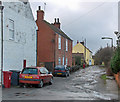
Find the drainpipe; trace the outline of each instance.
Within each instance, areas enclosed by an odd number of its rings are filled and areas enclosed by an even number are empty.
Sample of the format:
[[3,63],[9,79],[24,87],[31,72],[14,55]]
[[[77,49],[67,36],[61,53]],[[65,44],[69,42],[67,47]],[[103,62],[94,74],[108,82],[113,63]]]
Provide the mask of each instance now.
[[0,5],[1,17],[1,86],[2,84],[2,80],[3,82],[2,78],[3,66],[3,12],[4,6],[2,6],[2,2],[0,0]]
[[37,57],[38,53],[37,55],[38,51],[37,53],[38,49],[37,50],[38,46],[37,48],[38,42],[38,30],[36,30],[36,67],[37,65],[38,60]]
[[56,32],[54,35],[54,68],[56,64]]

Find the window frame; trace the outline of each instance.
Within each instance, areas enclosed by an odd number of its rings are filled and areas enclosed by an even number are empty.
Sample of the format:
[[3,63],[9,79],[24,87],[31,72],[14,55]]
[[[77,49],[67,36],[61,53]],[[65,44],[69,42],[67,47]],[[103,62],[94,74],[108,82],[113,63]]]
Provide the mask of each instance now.
[[65,57],[63,55],[63,63],[61,64],[65,65]]
[[[14,40],[15,35],[14,34],[14,20],[10,19],[9,18],[9,40]],[[11,31],[13,33],[10,34]]]
[[58,49],[61,49],[61,35],[59,35],[58,40]]
[[59,56],[58,61],[58,65],[61,65],[61,58]]
[[68,51],[68,39],[66,39],[66,51]]
[[68,65],[68,58],[66,58],[66,65]]

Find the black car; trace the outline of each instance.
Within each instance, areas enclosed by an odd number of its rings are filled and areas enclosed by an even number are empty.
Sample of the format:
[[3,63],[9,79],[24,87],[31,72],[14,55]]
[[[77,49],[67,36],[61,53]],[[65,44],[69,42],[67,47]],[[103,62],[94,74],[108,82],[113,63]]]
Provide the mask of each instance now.
[[66,77],[70,75],[69,68],[64,65],[57,65],[54,70],[54,76],[65,76]]

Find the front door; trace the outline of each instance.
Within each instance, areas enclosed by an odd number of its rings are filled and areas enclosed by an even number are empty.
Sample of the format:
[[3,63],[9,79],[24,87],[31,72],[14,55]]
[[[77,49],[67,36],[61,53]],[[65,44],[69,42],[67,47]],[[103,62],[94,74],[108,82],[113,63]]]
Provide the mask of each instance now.
[[89,65],[92,65],[92,63],[90,59],[89,61]]

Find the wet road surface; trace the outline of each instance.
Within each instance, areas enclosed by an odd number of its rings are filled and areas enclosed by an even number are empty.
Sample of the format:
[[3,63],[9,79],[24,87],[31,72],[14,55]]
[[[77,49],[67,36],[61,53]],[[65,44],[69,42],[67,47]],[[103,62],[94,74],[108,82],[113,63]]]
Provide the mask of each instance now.
[[2,99],[5,100],[111,100],[113,99],[118,100],[119,93],[120,91],[115,81],[113,78],[105,80],[103,80],[99,77],[103,74],[105,74],[105,70],[104,68],[100,68],[97,66],[90,66],[89,68],[83,69],[78,70],[78,71],[71,74],[70,77],[54,77],[54,81],[53,85],[46,85],[42,88],[26,88],[12,87],[8,89],[7,88],[3,88],[2,91]]

